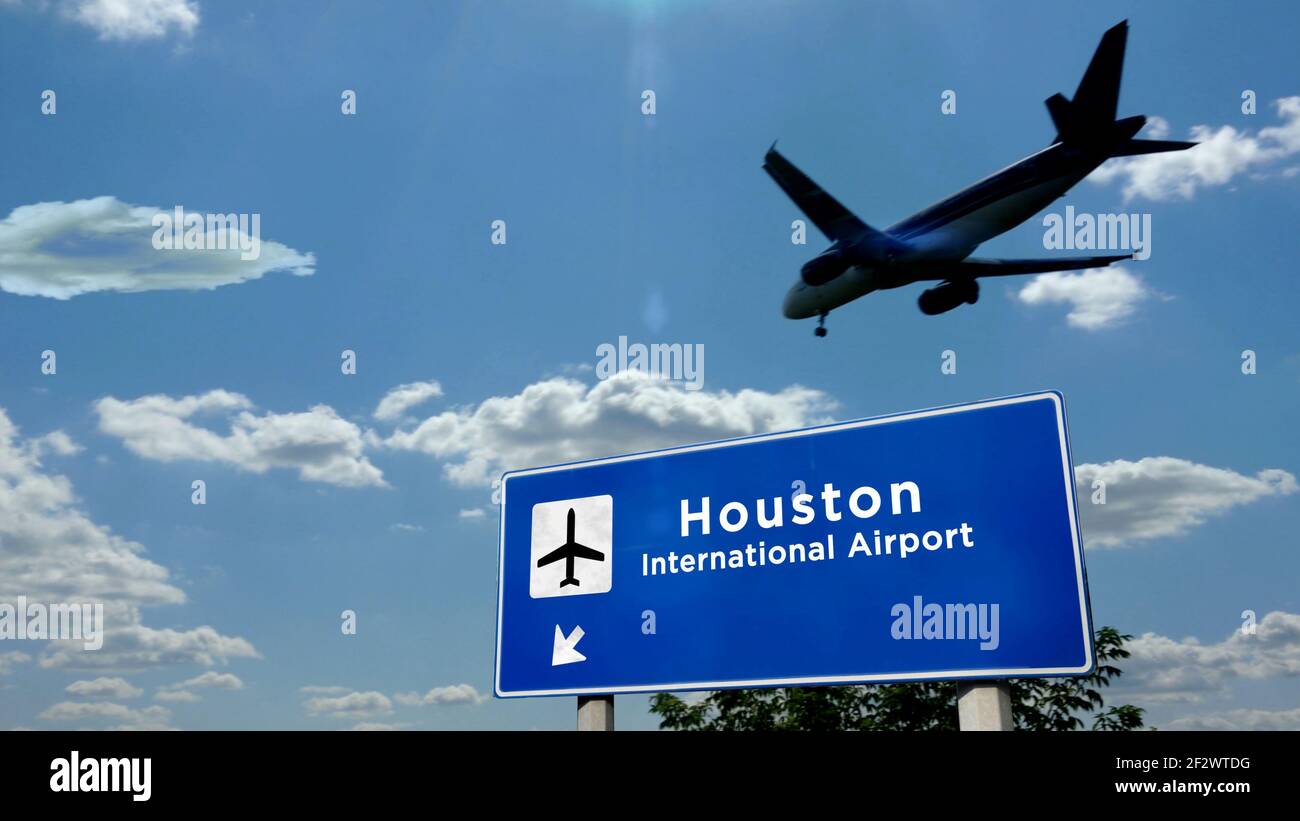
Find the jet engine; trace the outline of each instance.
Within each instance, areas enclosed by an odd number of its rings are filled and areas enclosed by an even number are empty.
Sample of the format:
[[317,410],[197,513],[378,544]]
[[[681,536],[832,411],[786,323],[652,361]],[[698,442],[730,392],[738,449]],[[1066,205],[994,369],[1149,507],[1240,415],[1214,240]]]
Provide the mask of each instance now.
[[979,295],[979,284],[973,279],[968,280],[947,281],[936,287],[923,291],[918,300],[919,309],[926,315],[937,315],[951,310],[964,303],[975,304]]

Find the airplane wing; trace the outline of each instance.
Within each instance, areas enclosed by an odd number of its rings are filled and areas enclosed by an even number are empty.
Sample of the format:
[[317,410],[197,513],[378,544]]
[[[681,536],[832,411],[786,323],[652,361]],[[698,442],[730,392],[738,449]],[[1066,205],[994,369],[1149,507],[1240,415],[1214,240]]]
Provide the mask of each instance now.
[[565,558],[568,553],[569,545],[564,545],[549,553],[538,560],[537,566],[541,567]]
[[1065,258],[1019,259],[991,259],[969,258],[960,262],[944,265],[935,274],[919,277],[923,280],[946,280],[951,279],[1014,275],[1105,267],[1116,262],[1133,258],[1132,254]]
[[897,240],[863,222],[776,150],[774,144],[765,155],[763,168],[806,216],[831,240],[856,244],[883,257],[890,251],[900,250],[907,247]]
[[594,561],[604,561],[604,554],[598,551],[575,542],[569,545],[570,551],[574,556]]

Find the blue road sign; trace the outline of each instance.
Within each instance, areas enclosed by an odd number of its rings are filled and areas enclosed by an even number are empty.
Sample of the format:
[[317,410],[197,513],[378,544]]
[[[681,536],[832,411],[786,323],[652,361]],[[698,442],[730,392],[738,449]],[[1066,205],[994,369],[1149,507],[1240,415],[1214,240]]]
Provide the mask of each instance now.
[[1057,392],[1045,392],[851,422],[508,473],[502,483],[495,693],[501,697],[1087,674],[1094,663],[1089,605],[1063,399]]

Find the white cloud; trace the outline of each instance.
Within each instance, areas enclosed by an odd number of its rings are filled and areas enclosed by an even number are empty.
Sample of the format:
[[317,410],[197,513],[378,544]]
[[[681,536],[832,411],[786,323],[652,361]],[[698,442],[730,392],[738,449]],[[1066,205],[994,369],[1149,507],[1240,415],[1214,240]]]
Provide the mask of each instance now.
[[1300,708],[1287,710],[1273,711],[1254,709],[1238,709],[1215,713],[1191,716],[1174,720],[1159,727],[1165,730],[1202,730],[1225,731],[1235,730],[1258,731],[1291,731],[1300,730]]
[[0,676],[9,675],[17,665],[31,662],[33,657],[28,654],[20,651],[10,651],[8,652],[0,653]]
[[124,41],[166,38],[173,31],[185,36],[192,36],[200,21],[199,6],[195,0],[63,0],[61,9],[64,16],[96,31],[100,39]]
[[1162,117],[1153,115],[1149,117],[1145,127],[1145,131],[1142,137],[1160,140],[1167,138],[1171,132],[1171,127],[1168,121]]
[[430,399],[441,396],[443,392],[439,383],[435,381],[426,381],[403,384],[388,391],[377,406],[373,415],[375,419],[382,421],[398,421],[406,411]]
[[199,702],[202,698],[192,691],[196,689],[211,688],[230,690],[241,690],[245,684],[235,674],[207,671],[193,678],[160,687],[154,696],[155,700],[183,703]]
[[395,532],[416,533],[424,532],[425,528],[420,525],[405,523],[396,523],[390,526],[390,530]]
[[124,723],[109,729],[167,729],[166,722],[170,719],[171,713],[167,708],[157,705],[136,709],[112,702],[61,702],[51,706],[39,714],[39,718],[47,721],[65,723],[90,719],[109,719],[119,721]]
[[230,690],[238,690],[243,688],[244,684],[238,676],[230,673],[218,673],[214,671],[208,671],[184,681],[164,686],[159,689],[172,691],[179,690],[190,690],[204,688],[212,688]]
[[128,731],[141,732],[148,731],[152,732],[167,731],[175,731],[178,729],[168,725],[166,720],[153,721],[146,718],[138,720],[138,723],[132,723],[104,728],[110,732],[124,732]]
[[486,511],[481,508],[460,509],[458,513],[458,518],[462,520],[480,520],[486,518]]
[[404,729],[410,725],[406,723],[363,722],[365,721],[356,724],[349,729],[352,731],[399,731]]
[[127,700],[139,697],[144,691],[134,686],[124,679],[119,677],[101,677],[90,680],[83,680],[74,682],[65,688],[66,692],[80,698],[91,699]]
[[243,260],[237,246],[231,250],[160,250],[153,248],[153,215],[172,212],[149,206],[134,206],[109,196],[71,202],[47,202],[16,207],[0,224],[0,289],[14,294],[62,299],[99,291],[136,292],[155,290],[207,290],[257,279],[270,272],[283,271],[302,277],[314,273],[315,260],[312,254],[299,252],[282,244],[262,239],[258,259]]
[[1133,314],[1139,302],[1149,297],[1152,293],[1142,281],[1119,265],[1104,268],[1090,269],[1075,273],[1057,272],[1039,274],[1023,286],[1017,294],[1018,299],[1026,305],[1065,304],[1071,306],[1066,318],[1069,325],[1088,330],[1097,330],[1115,325]]
[[[1082,464],[1075,467],[1085,537],[1089,547],[1112,547],[1139,541],[1180,535],[1213,516],[1266,497],[1291,494],[1297,491],[1296,476],[1279,469],[1261,470],[1254,477],[1173,457],[1144,457],[1138,461],[1116,460],[1100,464]],[[1091,504],[1093,482],[1105,482],[1105,504]]]
[[38,459],[44,456],[47,451],[60,456],[74,455],[84,449],[76,443],[64,432],[60,430],[56,430],[42,436],[28,440],[32,454]]
[[456,684],[431,689],[423,695],[414,692],[400,693],[394,695],[394,700],[399,704],[407,706],[450,705],[461,704],[479,704],[487,698],[479,692],[470,684]]
[[142,609],[153,606],[185,603],[185,594],[170,581],[168,570],[144,557],[144,547],[92,522],[78,507],[71,483],[66,477],[45,472],[33,442],[24,439],[4,411],[0,408],[0,601],[12,603],[21,595],[34,602],[103,603],[105,628],[103,648],[85,651],[83,642],[47,642],[39,666],[81,669],[131,669],[166,664],[211,664],[223,659],[258,656],[251,644],[241,638],[223,636],[207,625],[186,631],[153,629],[142,624]]
[[308,685],[299,688],[299,693],[306,695],[340,695],[350,692],[349,688],[341,686],[330,686]]
[[189,630],[155,629],[134,623],[115,629],[113,620],[106,609],[106,620],[109,626],[102,650],[80,652],[78,643],[54,643],[39,663],[43,668],[55,668],[134,670],[162,666],[193,664],[211,666],[236,658],[260,658],[252,644],[243,638],[223,636],[210,626],[203,626]]
[[375,715],[392,713],[392,702],[387,696],[375,691],[353,692],[339,696],[324,696],[308,699],[304,705],[311,715],[323,715],[333,718],[364,718]]
[[475,688],[467,683],[447,686],[431,688],[422,698],[422,703],[427,705],[450,704],[472,704],[479,703],[485,700],[486,696],[477,692]]
[[[183,459],[221,463],[259,474],[273,468],[296,469],[302,479],[347,487],[387,485],[380,470],[365,458],[366,436],[358,426],[340,416],[329,406],[317,405],[302,413],[253,414],[251,400],[239,394],[218,389],[199,395],[174,398],[164,395],[150,395],[127,401],[105,396],[94,404],[101,432],[121,438],[127,448],[142,457],[166,462]],[[210,414],[227,418],[230,433],[223,434],[193,423],[193,417]]]
[[[1274,103],[1282,125],[1261,128],[1254,135],[1225,124],[1216,129],[1201,124],[1192,128],[1190,139],[1199,142],[1199,146],[1183,151],[1113,159],[1105,163],[1090,175],[1089,179],[1100,184],[1122,181],[1125,202],[1139,197],[1152,200],[1191,199],[1200,188],[1225,185],[1244,173],[1267,175],[1277,165],[1300,152],[1300,95],[1277,99]],[[1151,136],[1168,131],[1168,123],[1152,117]]]
[[1300,614],[1272,611],[1259,620],[1254,635],[1245,634],[1239,628],[1220,643],[1205,645],[1193,638],[1178,640],[1148,632],[1125,644],[1132,656],[1123,663],[1125,676],[1118,688],[1144,697],[1149,701],[1198,701],[1210,694],[1222,694],[1231,680],[1260,680],[1300,676]]
[[167,582],[168,571],[142,557],[143,548],[93,523],[77,510],[71,484],[65,477],[43,473],[37,451],[22,439],[5,412],[0,409],[0,597],[25,595],[35,600],[61,601],[99,600],[113,595],[133,604],[171,604],[184,602],[184,593]]
[[833,403],[823,392],[795,385],[774,394],[749,388],[736,392],[689,391],[674,382],[632,375],[603,381],[591,387],[572,379],[557,377],[531,384],[514,396],[488,398],[476,406],[448,410],[428,418],[412,429],[397,430],[384,443],[391,448],[423,452],[443,461],[445,476],[461,486],[486,485],[505,469],[530,467],[802,426],[824,420]]

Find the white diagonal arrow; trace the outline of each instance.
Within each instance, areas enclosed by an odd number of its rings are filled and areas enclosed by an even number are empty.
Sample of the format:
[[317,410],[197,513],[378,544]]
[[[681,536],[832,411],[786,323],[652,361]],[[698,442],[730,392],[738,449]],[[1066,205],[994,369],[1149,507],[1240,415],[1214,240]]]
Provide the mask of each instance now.
[[585,661],[586,657],[575,649],[576,645],[585,634],[581,626],[576,626],[567,638],[565,637],[558,623],[555,628],[552,661],[552,666],[567,664]]

